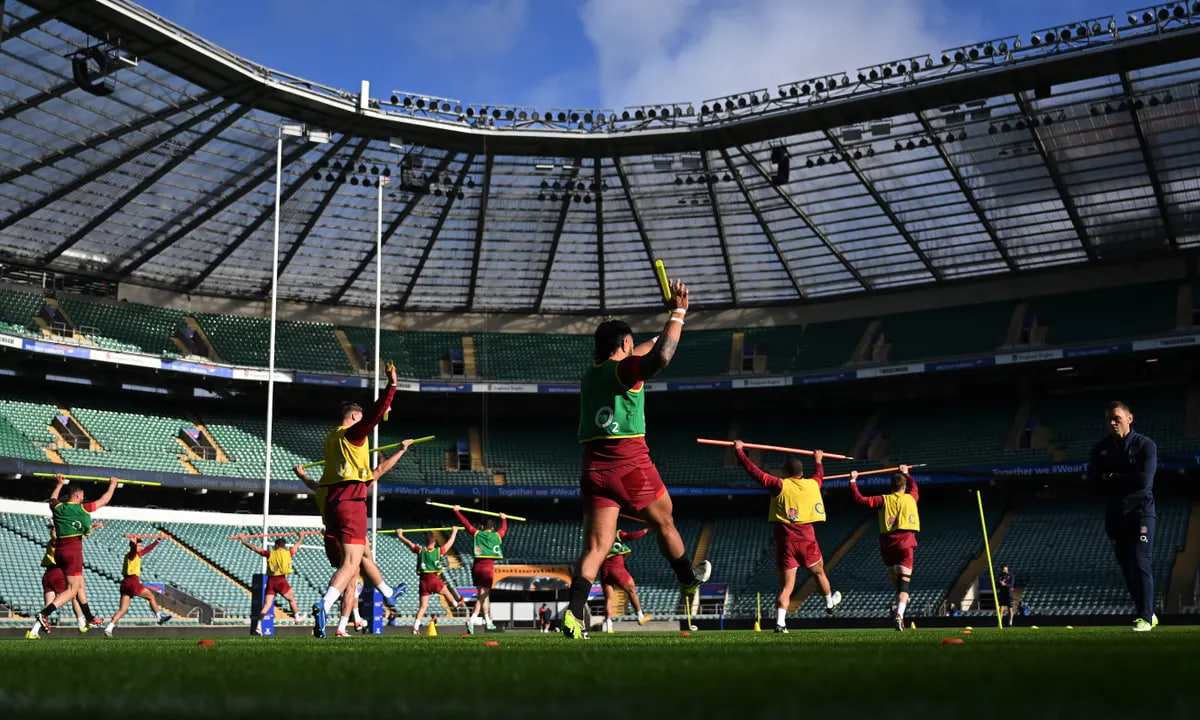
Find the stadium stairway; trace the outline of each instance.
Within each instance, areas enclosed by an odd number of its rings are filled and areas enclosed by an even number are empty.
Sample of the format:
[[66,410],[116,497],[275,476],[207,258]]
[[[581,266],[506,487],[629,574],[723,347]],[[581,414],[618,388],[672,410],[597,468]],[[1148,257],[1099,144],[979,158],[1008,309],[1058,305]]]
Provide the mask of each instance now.
[[1185,538],[1175,559],[1172,570],[1166,598],[1164,600],[1166,613],[1182,613],[1182,608],[1196,604],[1195,581],[1197,574],[1200,570],[1200,502],[1192,502],[1190,509]]
[[336,340],[345,355],[351,369],[357,373],[366,372],[367,370],[355,351],[353,345],[344,329],[340,327],[335,327],[333,333]]
[[251,595],[251,590],[247,585],[209,558],[198,549],[193,547],[183,540],[169,528],[164,526],[157,528],[167,536],[167,540],[172,542],[236,586]]
[[[190,315],[184,317],[185,326],[194,331],[203,341],[209,350],[208,358],[214,362],[223,363],[225,362],[216,349],[207,333],[194,316]],[[190,352],[185,349],[185,354],[190,354]]]
[[230,462],[228,455],[205,425],[194,412],[189,412],[184,415],[202,435],[203,434],[215,449],[217,454],[216,461],[221,462]]
[[[957,604],[960,608],[964,608],[964,598],[972,587],[976,579],[988,573],[988,560],[986,552],[982,552],[971,560],[956,581],[947,597],[951,601]],[[1011,509],[1006,509],[1003,516],[995,526],[988,539],[988,546],[994,555],[999,548],[1013,523],[1014,515]]]
[[[872,516],[860,524],[835,550],[832,555],[824,560],[824,565],[827,572],[831,573],[838,563],[856,543],[860,541],[876,523],[876,519]],[[808,577],[793,593],[788,609],[790,614],[798,611],[807,599],[818,591],[818,586],[814,576],[810,572]],[[871,539],[874,539],[874,535],[870,535]],[[836,585],[833,589],[837,590]]]

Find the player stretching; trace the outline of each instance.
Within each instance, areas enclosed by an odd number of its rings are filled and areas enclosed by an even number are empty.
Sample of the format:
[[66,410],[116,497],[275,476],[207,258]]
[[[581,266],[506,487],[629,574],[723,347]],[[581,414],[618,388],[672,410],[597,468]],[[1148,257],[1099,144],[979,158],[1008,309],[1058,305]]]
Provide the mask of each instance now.
[[84,489],[77,485],[70,489],[67,501],[59,501],[58,497],[65,482],[64,478],[60,473],[56,478],[56,485],[50,497],[49,503],[57,537],[55,544],[55,562],[62,568],[67,580],[67,587],[65,591],[56,595],[37,615],[29,634],[35,637],[41,629],[51,632],[48,618],[54,611],[77,597],[88,624],[98,625],[103,623],[91,613],[86,596],[86,587],[83,575],[83,555],[82,538],[90,533],[92,528],[91,513],[107,505],[111,500],[119,480],[115,477],[110,477],[109,484],[104,494],[96,501],[84,503]]
[[[300,622],[298,610],[293,591],[286,577],[292,573],[293,558],[300,547],[303,536],[299,536],[289,551],[285,537],[276,538],[272,551],[259,548],[242,538],[241,543],[257,554],[267,558],[267,571],[268,579],[266,587],[264,603],[259,615],[260,618],[266,615],[274,603],[276,595],[284,597],[288,602],[296,624]],[[253,635],[260,635],[259,625],[261,620],[256,620],[252,630]]]
[[896,611],[893,619],[897,630],[904,631],[904,614],[910,595],[910,586],[914,563],[914,549],[918,545],[916,533],[920,531],[920,522],[917,505],[919,497],[917,484],[910,474],[908,465],[900,465],[900,472],[892,476],[891,493],[867,497],[861,494],[857,486],[858,471],[851,472],[850,484],[851,496],[855,502],[879,510],[879,543],[882,562],[889,570],[893,585],[896,589]]
[[[394,366],[389,364],[386,370],[389,384],[366,415],[358,404],[342,403],[340,424],[326,437],[323,447],[324,469],[319,485],[326,489],[324,517],[327,535],[336,541],[340,551],[340,563],[322,599],[313,606],[314,636],[325,638],[326,615],[343,593],[351,591],[362,564],[367,540],[367,490],[375,480],[371,467],[368,438],[390,406],[396,390],[396,374]],[[378,589],[392,602],[393,589],[382,584],[381,577]]]
[[441,595],[452,608],[458,608],[459,604],[441,578],[442,569],[441,557],[449,552],[455,541],[458,528],[454,527],[448,541],[439,547],[433,534],[429,533],[423,548],[405,537],[401,531],[397,533],[398,539],[417,555],[417,571],[420,578],[419,591],[419,608],[413,626],[413,635],[419,634],[420,623],[426,613],[431,595]]
[[[327,559],[332,567],[336,570],[341,567],[342,553],[337,537],[331,534],[329,526],[325,519],[325,509],[329,486],[322,486],[308,477],[301,465],[296,465],[293,469],[298,478],[314,493],[314,501],[325,525],[323,535],[324,547]],[[387,607],[391,608],[399,597],[406,591],[406,583],[402,582],[394,589],[383,580],[381,572],[374,560],[370,545],[366,543],[357,580],[353,581],[357,589],[363,579],[372,583],[380,592]],[[346,625],[352,612],[356,615],[355,626],[359,627],[361,620],[357,617],[359,593],[355,592],[352,597],[343,591],[341,602],[341,615],[338,628],[339,636],[344,636]],[[373,480],[377,481],[389,472],[405,453],[412,441],[406,438],[398,452],[390,456],[385,456],[372,471]]]
[[123,561],[123,578],[120,584],[120,605],[118,610],[110,620],[104,630],[105,637],[112,638],[115,627],[130,608],[132,598],[139,597],[147,600],[160,625],[172,619],[170,613],[160,609],[154,596],[140,581],[141,558],[154,549],[160,543],[157,539],[145,548],[141,548],[139,539],[130,539],[130,548]]
[[780,576],[781,588],[777,600],[776,633],[787,633],[786,615],[795,585],[797,570],[802,562],[816,580],[825,597],[827,614],[832,614],[843,598],[840,592],[833,592],[823,564],[823,557],[814,532],[813,523],[826,521],[824,506],[820,490],[823,478],[823,451],[814,451],[815,470],[811,478],[804,477],[804,465],[798,458],[790,457],[783,467],[788,476],[780,479],[763,472],[745,454],[743,441],[737,440],[734,446],[738,460],[751,477],[770,492],[772,496],[767,519],[775,526],[773,531],[776,547],[776,563]]
[[632,552],[626,542],[639,540],[649,532],[648,527],[634,532],[618,531],[616,538],[600,569],[600,580],[605,599],[606,617],[604,625],[605,633],[613,634],[613,619],[615,614],[615,589],[619,588],[624,591],[634,608],[639,625],[643,625],[653,619],[652,615],[643,614],[635,583],[625,565],[626,556]]
[[[56,540],[55,526],[51,522],[48,526],[50,533],[50,538],[46,547],[44,556],[41,562],[41,567],[45,568],[42,579],[42,585],[45,603],[50,604],[59,593],[65,592],[67,585],[67,580],[62,568],[56,564],[55,559],[54,547]],[[72,602],[80,633],[85,633],[90,630],[83,613],[78,599],[73,599]],[[39,627],[26,632],[26,639],[37,639]]]
[[584,549],[574,569],[569,606],[562,616],[562,631],[570,639],[586,638],[583,615],[592,584],[616,536],[618,515],[624,506],[643,519],[656,536],[660,551],[675,573],[686,599],[711,575],[711,564],[706,561],[693,567],[674,522],[671,498],[650,457],[645,439],[644,382],[670,364],[677,348],[688,305],[688,289],[677,279],[666,305],[670,312],[661,336],[634,347],[631,326],[620,320],[603,321],[595,330],[593,366],[582,378],[580,398],[580,420],[577,438],[584,450],[580,483],[584,509]]
[[507,531],[507,515],[500,514],[501,524],[498,530],[490,517],[485,517],[481,524],[481,528],[475,528],[461,512],[460,507],[456,505],[453,509],[458,520],[473,538],[473,553],[472,580],[477,592],[477,599],[467,623],[467,632],[473,635],[475,621],[482,608],[487,630],[495,630],[490,613],[490,595],[493,585],[495,560],[503,558],[502,543]]

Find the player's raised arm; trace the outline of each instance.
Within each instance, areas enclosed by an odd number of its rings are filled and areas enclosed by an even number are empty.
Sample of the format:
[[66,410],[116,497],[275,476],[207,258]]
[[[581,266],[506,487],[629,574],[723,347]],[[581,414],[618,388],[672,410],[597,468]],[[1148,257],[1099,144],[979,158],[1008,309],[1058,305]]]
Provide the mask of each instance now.
[[239,538],[243,545],[252,551],[264,557],[269,557],[269,552],[251,543],[245,538]]
[[783,487],[781,479],[764,472],[753,463],[744,452],[744,443],[740,440],[734,440],[735,453],[739,462],[749,475],[754,480],[775,495],[781,493]]
[[389,365],[387,371],[388,383],[384,391],[371,407],[369,412],[363,413],[362,418],[347,430],[345,436],[351,442],[358,445],[365,441],[367,437],[383,418],[384,414],[389,410],[396,391],[397,380],[394,366]]
[[418,545],[410,540],[404,535],[402,530],[397,530],[397,538],[408,547],[412,551],[417,553],[420,549]]
[[378,481],[391,470],[408,449],[412,441],[410,438],[403,441],[401,449],[394,454],[385,457],[373,471],[374,480]]
[[[688,290],[682,281],[676,280],[672,287],[671,299],[665,302],[670,314],[662,332],[654,342],[649,351],[638,360],[638,376],[643,380],[652,377],[666,367],[672,360],[678,345],[688,306]],[[635,347],[634,355],[638,354]]]
[[300,481],[311,491],[316,492],[319,488],[319,484],[311,479],[307,474],[301,464],[298,464],[293,467],[293,471]]
[[91,504],[91,511],[99,509],[105,506],[111,501],[116,489],[119,479],[115,477],[110,477],[108,486],[105,493],[97,500]]
[[154,541],[142,549],[138,550],[138,556],[143,557],[157,547],[161,541],[160,539],[155,539]]
[[50,502],[53,503],[58,500],[58,497],[65,483],[65,477],[60,473],[55,475],[56,484],[49,498]]
[[455,505],[453,509],[457,520],[463,525],[467,533],[473,537],[478,531],[470,522],[461,511],[461,506]]
[[850,475],[849,486],[852,500],[857,503],[873,508],[879,508],[884,502],[882,496],[864,496],[859,490],[857,486],[858,471],[851,471]]
[[447,542],[441,547],[441,554],[444,555],[448,553],[453,546],[456,538],[459,527],[454,526],[451,532],[451,534]]

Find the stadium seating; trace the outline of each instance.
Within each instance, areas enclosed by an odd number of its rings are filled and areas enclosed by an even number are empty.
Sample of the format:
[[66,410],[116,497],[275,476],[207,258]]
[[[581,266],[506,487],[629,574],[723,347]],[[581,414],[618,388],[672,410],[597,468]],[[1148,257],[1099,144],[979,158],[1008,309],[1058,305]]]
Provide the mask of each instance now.
[[[982,552],[983,546],[977,509],[965,500],[960,507],[939,506],[922,511],[922,529],[915,555],[915,563],[908,615],[917,617],[938,615],[949,590],[971,560]],[[835,587],[843,592],[844,600],[837,614],[846,617],[889,617],[894,603],[894,589],[880,558],[874,511],[859,506],[858,521],[867,520],[873,523],[830,572]],[[824,612],[823,598],[814,597],[809,599],[801,610],[801,615],[818,616]],[[992,517],[989,527],[994,527],[999,517]]]
[[[137,304],[94,301],[64,295],[59,301],[73,321],[91,338],[95,340],[103,347],[112,340],[124,345],[126,349],[153,354],[179,355],[180,350],[172,340],[177,328],[184,324],[185,312],[169,308]],[[98,333],[88,332],[89,327],[97,329]]]
[[[1013,573],[1023,601],[1035,613],[1052,615],[1075,614],[1132,614],[1133,607],[1104,530],[1102,503],[1095,498],[1071,498],[1031,500],[1016,507],[1012,523],[1002,543],[993,550],[996,567],[1008,566]],[[1161,608],[1177,550],[1184,540],[1189,510],[1188,503],[1162,496],[1157,503],[1158,518],[1154,555],[1157,606]]]
[[45,454],[30,441],[28,437],[10,423],[6,415],[0,414],[0,456],[25,459],[46,460]]
[[0,320],[21,331],[27,331],[34,327],[33,319],[43,304],[43,297],[42,293],[36,293],[5,289],[0,289]]
[[1107,403],[1115,399],[1122,399],[1129,403],[1135,412],[1134,428],[1154,439],[1161,453],[1190,453],[1200,449],[1200,438],[1186,436],[1184,431],[1186,394],[1182,388],[1170,386],[1158,387],[1132,388],[1124,398],[1114,398],[1111,392],[1093,392],[1043,396],[1034,405],[1031,412],[1040,426],[1053,428],[1052,442],[1066,446],[1067,460],[1084,461],[1089,458],[1092,446],[1107,433],[1104,418]]
[[799,346],[803,332],[803,326],[779,326],[777,327],[759,327],[747,328],[744,332],[744,348],[752,344],[756,355],[766,357],[766,372],[773,374],[787,373],[794,370]]
[[794,369],[798,371],[815,371],[839,368],[849,362],[867,327],[867,321],[863,319],[846,320],[822,323],[811,323],[806,325],[796,350]]
[[473,337],[478,371],[481,376],[498,380],[515,381],[539,380],[577,383],[592,361],[593,341],[589,335],[490,333],[474,333]]
[[14,428],[20,432],[31,442],[39,447],[43,447],[54,444],[57,440],[48,427],[59,410],[57,405],[46,402],[37,402],[29,395],[11,395],[7,398],[0,399],[0,413]]
[[1053,345],[1069,344],[1171,332],[1176,328],[1176,307],[1178,283],[1170,282],[1089,291],[1038,297],[1030,300],[1029,311],[1037,317],[1039,325],[1049,327],[1045,343]]
[[[351,372],[349,362],[336,339],[333,325],[285,321],[277,322],[276,366],[280,368],[344,374]],[[265,367],[268,361],[270,326],[268,319],[256,316],[220,315],[197,313],[194,316],[204,330],[216,351],[228,363]]]
[[1004,343],[1005,337],[1015,306],[1015,302],[997,302],[882,316],[881,328],[891,348],[887,361],[899,363],[931,358],[940,358],[993,352]]
[[92,402],[74,405],[71,409],[73,415],[103,447],[103,452],[83,449],[60,449],[59,454],[70,464],[118,468],[132,468],[176,473],[185,471],[178,458],[185,453],[183,447],[175,439],[182,427],[191,427],[190,420],[171,414],[169,410],[149,407],[144,402],[136,405],[109,400],[102,405]]
[[[462,334],[449,332],[420,332],[384,330],[380,334],[381,356],[384,360],[393,362],[400,376],[415,378],[438,378],[441,372],[441,361],[449,358],[452,350],[462,350]],[[346,326],[343,329],[355,349],[361,348],[367,359],[374,358],[374,329]]]
[[887,438],[887,457],[898,462],[925,463],[934,468],[952,468],[985,467],[1005,464],[1009,455],[1003,448],[1016,409],[1015,403],[975,400],[970,403],[926,404],[916,403],[891,409],[884,414],[877,429]]

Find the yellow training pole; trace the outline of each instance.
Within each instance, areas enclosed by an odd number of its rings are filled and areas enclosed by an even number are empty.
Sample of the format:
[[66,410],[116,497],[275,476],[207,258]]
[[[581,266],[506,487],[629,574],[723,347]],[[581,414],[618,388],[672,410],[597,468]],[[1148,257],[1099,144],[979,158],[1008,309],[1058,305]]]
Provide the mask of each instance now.
[[[482,510],[472,508],[460,507],[459,511],[498,517],[502,514],[500,513]],[[449,509],[454,509],[455,505],[445,504],[427,500],[426,504],[430,506]],[[505,515],[506,519],[524,522],[526,518],[518,516],[509,515]]]
[[[989,540],[980,491],[976,491],[980,514],[982,531],[992,588],[994,601],[998,600],[995,582],[995,575],[990,551]],[[1003,630],[1002,618],[997,604],[997,619],[998,627]]]
[[761,592],[756,592],[756,620],[754,626],[754,632],[761,632]]
[[[373,453],[394,449],[403,446],[402,442],[382,446],[370,449],[368,452]],[[436,436],[427,436],[421,438],[413,439],[409,446],[434,440]],[[301,469],[306,469],[319,466],[324,465],[326,461],[322,460],[306,464],[301,465]]]
[[669,282],[664,264],[661,260],[655,260],[655,270],[660,287],[663,295],[664,301],[669,301],[672,296]]
[[[111,478],[107,477],[63,474],[62,478],[69,480],[101,482],[109,482]],[[162,483],[149,481],[128,480],[118,478],[118,484],[125,484],[160,487]],[[32,474],[36,477],[47,477],[52,478],[57,476],[57,473],[36,472]]]

